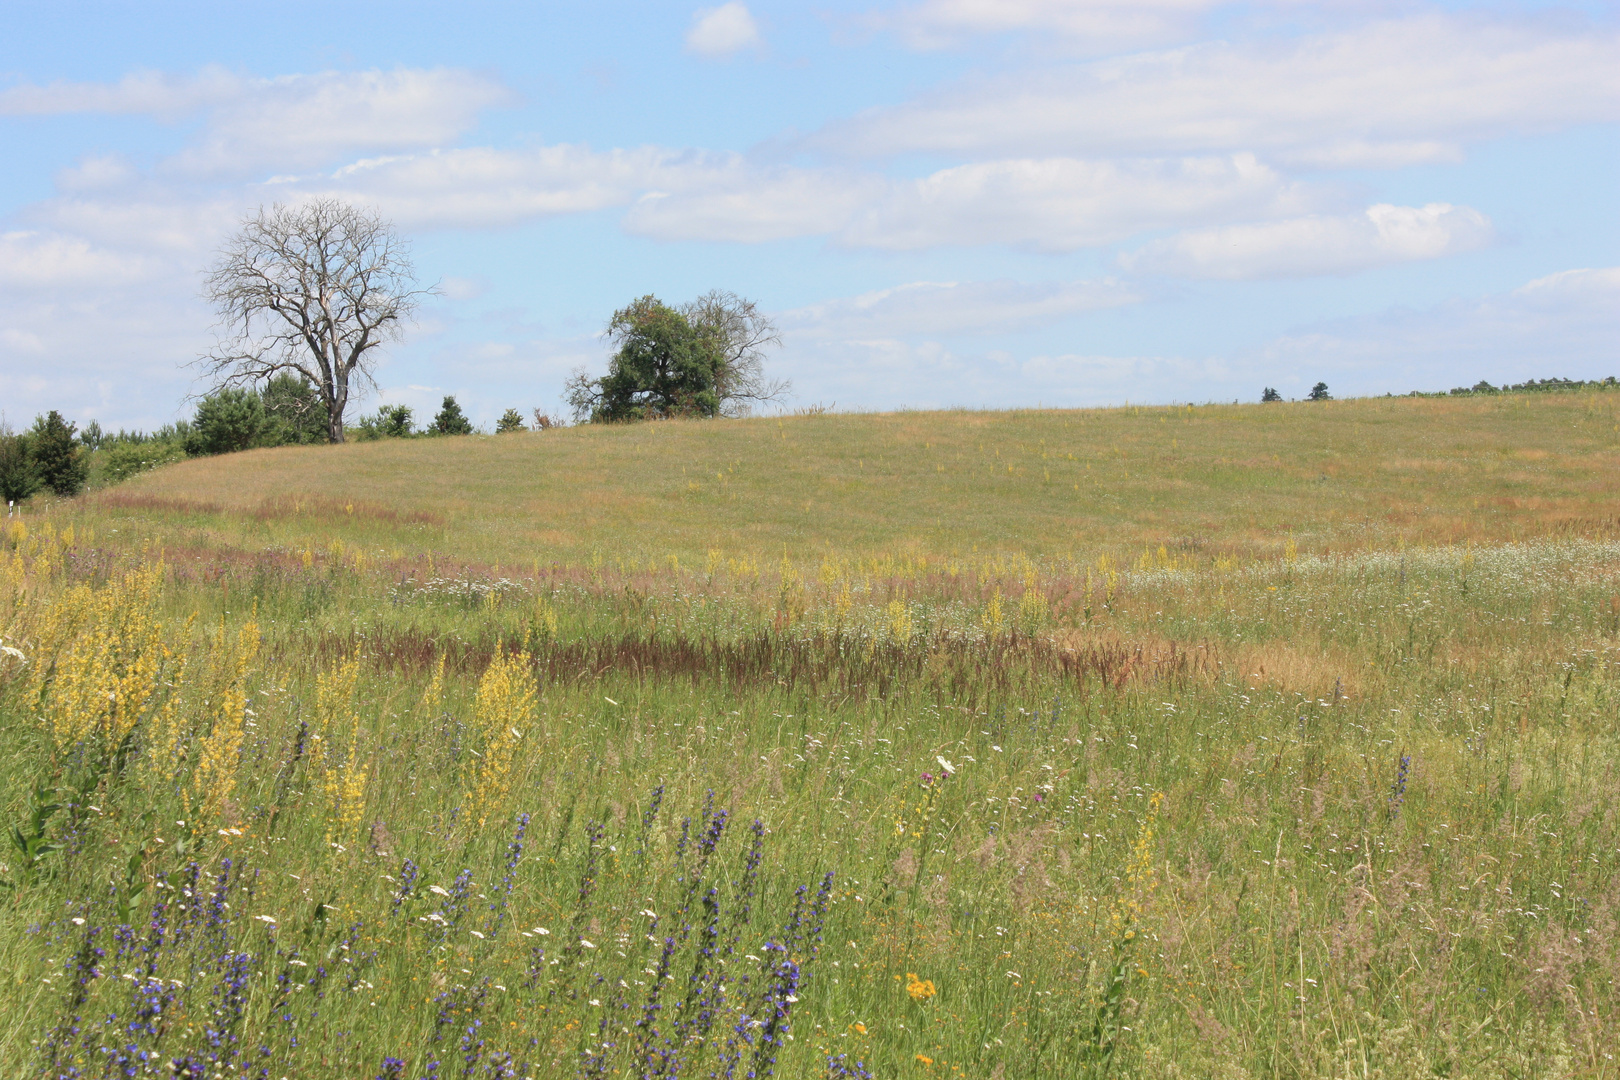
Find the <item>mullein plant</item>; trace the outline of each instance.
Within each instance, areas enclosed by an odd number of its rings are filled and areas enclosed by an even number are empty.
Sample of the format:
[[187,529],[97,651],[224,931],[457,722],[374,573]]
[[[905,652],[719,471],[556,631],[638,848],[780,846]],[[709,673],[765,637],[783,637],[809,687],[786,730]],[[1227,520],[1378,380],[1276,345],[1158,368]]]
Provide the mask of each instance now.
[[1149,808],[1138,827],[1122,889],[1109,904],[1108,925],[1113,957],[1095,1002],[1091,1028],[1081,1046],[1079,1075],[1091,1080],[1099,1080],[1113,1071],[1125,1028],[1124,1021],[1129,985],[1138,978],[1147,979],[1150,975],[1137,958],[1144,936],[1150,932],[1150,919],[1158,883],[1154,865],[1156,824],[1164,796],[1156,791],[1149,798]]

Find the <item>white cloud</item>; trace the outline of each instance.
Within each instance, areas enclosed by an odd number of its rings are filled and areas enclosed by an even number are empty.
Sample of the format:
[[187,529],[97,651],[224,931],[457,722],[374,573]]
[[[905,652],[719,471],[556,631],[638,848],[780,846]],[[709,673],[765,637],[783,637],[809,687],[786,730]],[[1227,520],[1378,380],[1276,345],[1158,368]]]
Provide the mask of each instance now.
[[759,47],[763,42],[757,23],[746,5],[738,0],[731,0],[721,6],[696,10],[685,39],[687,48],[692,52],[705,58],[716,59],[728,57],[746,49]]
[[241,173],[262,167],[297,169],[322,165],[347,154],[386,152],[437,147],[453,140],[473,126],[481,109],[510,102],[512,95],[492,79],[471,72],[445,68],[285,76],[256,82],[249,93],[214,112],[202,144],[179,154],[171,166],[186,172]]
[[985,35],[1021,31],[1060,35],[1067,43],[1096,53],[1159,43],[1187,32],[1199,15],[1216,6],[1219,0],[926,0],[891,11],[875,14],[864,20],[870,25],[894,31],[910,48],[935,49],[967,44]]
[[863,212],[839,234],[843,244],[912,251],[942,245],[1008,244],[1052,251],[1067,251],[1114,242],[1146,229],[1175,227],[1179,224],[1299,212],[1307,207],[1309,194],[1246,154],[1226,158],[1192,158],[1176,160],[1089,161],[1065,158],[1008,160],[957,166],[913,182],[895,183],[888,197]]
[[1340,393],[1374,393],[1445,389],[1485,379],[1498,384],[1545,377],[1597,378],[1620,374],[1615,342],[1620,340],[1620,267],[1570,270],[1543,277],[1514,290],[1477,299],[1451,301],[1425,310],[1399,309],[1302,328],[1234,361],[1246,369],[1280,378],[1288,372],[1308,371],[1296,381],[1304,386],[1321,377]]
[[8,327],[0,330],[0,351],[22,354],[42,354],[46,351],[44,341],[36,334]]
[[839,298],[781,313],[780,320],[785,332],[795,340],[849,339],[872,340],[921,335],[947,336],[1023,329],[1055,322],[1078,313],[1138,303],[1143,297],[1117,280],[1110,278],[1092,281],[1029,283],[1010,281],[966,282],[915,282],[845,298]]
[[125,187],[141,179],[138,172],[124,156],[116,154],[84,157],[77,165],[57,171],[55,178],[56,189],[64,191],[92,191]]
[[1420,208],[1378,204],[1358,215],[1310,216],[1259,224],[1245,224],[1193,230],[1151,243],[1119,260],[1127,270],[1190,277],[1235,280],[1351,273],[1381,265],[1435,258],[1479,249],[1492,243],[1495,235],[1488,217],[1471,208],[1433,202]]
[[516,149],[473,147],[367,157],[329,173],[282,177],[201,197],[163,177],[130,181],[117,160],[81,164],[64,194],[28,211],[58,228],[122,246],[158,247],[179,254],[211,249],[251,205],[329,195],[373,205],[403,228],[495,228],[537,218],[626,207],[624,230],[660,240],[753,243],[803,236],[827,236],[840,246],[901,251],[947,246],[1001,245],[1066,252],[1119,241],[1139,232],[1298,216],[1319,209],[1329,192],[1288,180],[1251,155],[1147,160],[1014,159],[955,166],[914,180],[851,169],[762,166],[739,154],[645,147],[599,151],[583,145],[565,144]]
[[1224,379],[1226,366],[1221,360],[1192,360],[1178,357],[1045,354],[1020,359],[1002,351],[962,352],[937,340],[880,339],[815,342],[800,348],[790,342],[781,364],[792,369],[797,400],[873,408],[981,408],[1050,406],[1063,407],[1115,404],[1128,400],[1159,401],[1200,399],[1201,388]]
[[217,66],[209,66],[192,78],[151,71],[129,73],[116,83],[54,82],[46,85],[20,84],[0,91],[0,115],[54,115],[76,113],[143,114],[172,119],[239,98],[246,92],[251,81]]
[[31,230],[0,233],[0,285],[21,289],[78,288],[121,284],[140,280],[151,271],[151,260],[96,247],[80,237],[42,234]]
[[865,207],[884,197],[890,186],[883,177],[844,170],[790,168],[752,168],[738,157],[703,175],[665,176],[661,189],[644,194],[624,218],[624,228],[633,233],[667,241],[692,240],[753,243],[798,236],[827,234],[839,231]]
[[1020,358],[1001,351],[966,352],[931,338],[907,335],[819,339],[802,333],[790,336],[782,362],[792,367],[799,399],[881,407],[1000,406],[1116,404],[1127,400],[1153,402],[1257,399],[1261,388],[1270,384],[1298,397],[1320,378],[1339,396],[1444,389],[1485,379],[1497,384],[1549,377],[1596,378],[1620,374],[1614,342],[1620,339],[1620,267],[1568,271],[1543,277],[1514,290],[1476,299],[1456,300],[1422,310],[1396,309],[1303,327],[1255,349],[1202,357],[1042,352]]
[[324,73],[250,78],[212,67],[191,78],[144,72],[130,75],[116,83],[60,83],[15,86],[0,92],[0,116],[78,113],[147,114],[169,120],[204,111],[208,114],[201,140],[164,163],[165,169],[183,174],[244,175],[265,168],[294,170],[321,166],[351,154],[423,149],[446,144],[474,126],[481,110],[513,101],[511,93],[490,77],[465,70],[448,68]]
[[0,288],[0,399],[8,422],[25,425],[32,417],[53,408],[79,423],[98,417],[104,425],[151,428],[173,420],[184,407],[183,398],[193,387],[195,373],[178,366],[206,349],[210,315],[188,296],[157,282],[102,279],[87,288],[70,281],[47,289]]
[[364,160],[345,167],[330,176],[304,179],[282,186],[287,196],[329,194],[371,201],[398,224],[410,227],[497,227],[539,217],[595,211],[628,204],[649,188],[671,184],[682,189],[736,169],[732,155],[703,155],[648,147],[626,150],[596,151],[584,146],[563,144],[520,150],[465,148]]
[[1612,31],[1469,16],[1430,14],[1284,40],[1208,44],[1105,61],[967,80],[904,105],[874,109],[824,129],[806,145],[849,155],[882,157],[905,152],[940,152],[971,156],[1148,156],[1253,151],[1296,166],[1387,167],[1418,162],[1455,160],[1470,141],[1620,119],[1620,35]]
[[875,174],[831,169],[756,169],[735,158],[704,171],[687,170],[662,191],[643,197],[624,218],[628,231],[667,240],[715,240],[753,242],[805,235],[828,235],[846,247],[911,251],[947,245],[1007,245],[1062,252],[1114,242],[1143,230],[1296,214],[1311,209],[1317,194],[1286,180],[1248,154],[1221,158],[1107,161],[1061,159],[996,161],[948,168],[917,180],[895,180]]
[[1587,268],[1564,271],[1533,280],[1511,294],[1517,301],[1540,310],[1552,312],[1565,308],[1606,310],[1620,322],[1620,271],[1620,267],[1591,269]]
[[489,280],[481,275],[472,277],[462,276],[452,276],[443,278],[439,283],[440,294],[451,300],[458,301],[477,299],[486,294],[489,288]]
[[957,166],[914,181],[849,170],[757,166],[742,156],[651,147],[601,152],[573,144],[515,151],[475,148],[366,159],[328,176],[270,186],[266,195],[290,198],[317,193],[364,199],[406,227],[494,227],[532,218],[629,206],[622,223],[628,232],[667,241],[758,242],[822,234],[845,246],[914,251],[944,245],[1013,245],[1060,252],[1109,243],[1146,230],[1296,215],[1312,210],[1320,194],[1288,181],[1250,155],[1151,161],[1014,160]]
[[259,201],[243,194],[218,193],[204,196],[188,191],[171,189],[156,185],[144,185],[129,191],[97,193],[96,197],[77,195],[49,200],[29,209],[28,217],[47,223],[59,231],[85,237],[112,248],[135,251],[172,264],[192,264],[209,253],[239,221],[244,211]]

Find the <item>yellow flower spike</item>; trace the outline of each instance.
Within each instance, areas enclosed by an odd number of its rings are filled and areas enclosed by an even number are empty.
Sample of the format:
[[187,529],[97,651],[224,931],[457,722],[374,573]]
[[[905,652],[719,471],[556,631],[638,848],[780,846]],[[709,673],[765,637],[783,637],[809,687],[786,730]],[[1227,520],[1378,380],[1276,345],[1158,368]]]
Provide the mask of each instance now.
[[519,743],[532,728],[539,695],[530,656],[527,652],[509,653],[503,648],[499,648],[481,679],[476,693],[474,713],[475,722],[486,741],[478,775],[467,799],[471,818],[481,826],[509,791]]
[[246,711],[248,702],[247,681],[252,664],[258,653],[260,638],[257,623],[249,621],[239,630],[234,645],[229,643],[222,627],[217,647],[219,683],[208,732],[199,742],[197,766],[192,776],[191,791],[202,807],[194,826],[194,831],[203,832],[221,813],[235,788],[236,768],[245,734]]
[[41,713],[59,751],[89,739],[101,739],[109,749],[119,746],[155,703],[161,686],[161,671],[166,652],[156,605],[165,570],[161,562],[152,562],[97,590],[85,585],[75,586],[49,606],[34,632],[29,689],[43,697]]
[[441,708],[443,697],[443,684],[445,665],[445,655],[441,652],[437,659],[430,682],[423,696],[421,704],[421,712],[423,716],[430,719],[437,715]]
[[362,815],[365,780],[368,770],[359,761],[360,719],[355,699],[360,673],[359,657],[352,656],[332,670],[317,676],[314,735],[320,742],[319,751],[311,754],[311,770],[320,777],[327,804],[327,841],[341,843],[350,838]]

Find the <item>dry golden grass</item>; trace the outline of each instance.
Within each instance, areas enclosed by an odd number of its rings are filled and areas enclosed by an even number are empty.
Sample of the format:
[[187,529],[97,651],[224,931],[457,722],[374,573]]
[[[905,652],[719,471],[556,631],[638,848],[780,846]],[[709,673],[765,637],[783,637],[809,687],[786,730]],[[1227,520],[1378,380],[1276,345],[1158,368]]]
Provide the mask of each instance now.
[[1051,411],[860,414],[562,429],[535,433],[262,450],[170,466],[96,497],[104,503],[169,517],[218,541],[325,545],[333,540],[413,554],[428,550],[486,563],[584,562],[596,556],[700,563],[712,548],[761,560],[810,559],[825,551],[945,556],[989,552],[1134,558],[1145,546],[1194,561],[1279,554],[1290,536],[1303,552],[1521,539],[1550,533],[1609,534],[1620,501],[1620,394],[1582,393],[1455,399],[1367,399],[1318,403]]

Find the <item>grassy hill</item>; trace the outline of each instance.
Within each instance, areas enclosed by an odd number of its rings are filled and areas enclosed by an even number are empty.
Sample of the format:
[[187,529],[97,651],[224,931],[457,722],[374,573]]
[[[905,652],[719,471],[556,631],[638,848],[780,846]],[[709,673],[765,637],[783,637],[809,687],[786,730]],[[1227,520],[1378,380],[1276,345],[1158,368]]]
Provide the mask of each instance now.
[[12,836],[0,870],[0,1075],[39,1077],[693,1077],[1234,1080],[1368,1077],[1613,1078],[1620,1053],[1620,536],[1618,393],[1096,411],[815,416],[272,450],[185,462],[79,500],[40,503],[0,525],[0,802]]
[[332,540],[415,555],[427,550],[486,564],[581,563],[595,555],[694,565],[713,549],[763,559],[908,553],[939,557],[994,551],[1041,557],[1133,558],[1146,546],[1197,559],[1275,557],[1291,537],[1302,551],[1343,551],[1500,540],[1611,529],[1620,490],[1620,392],[1455,399],[1370,399],[1320,403],[1058,411],[863,414],[565,429],[523,434],[263,450],[173,465],[111,491],[101,504],[160,512],[180,524],[249,545],[323,546]]

